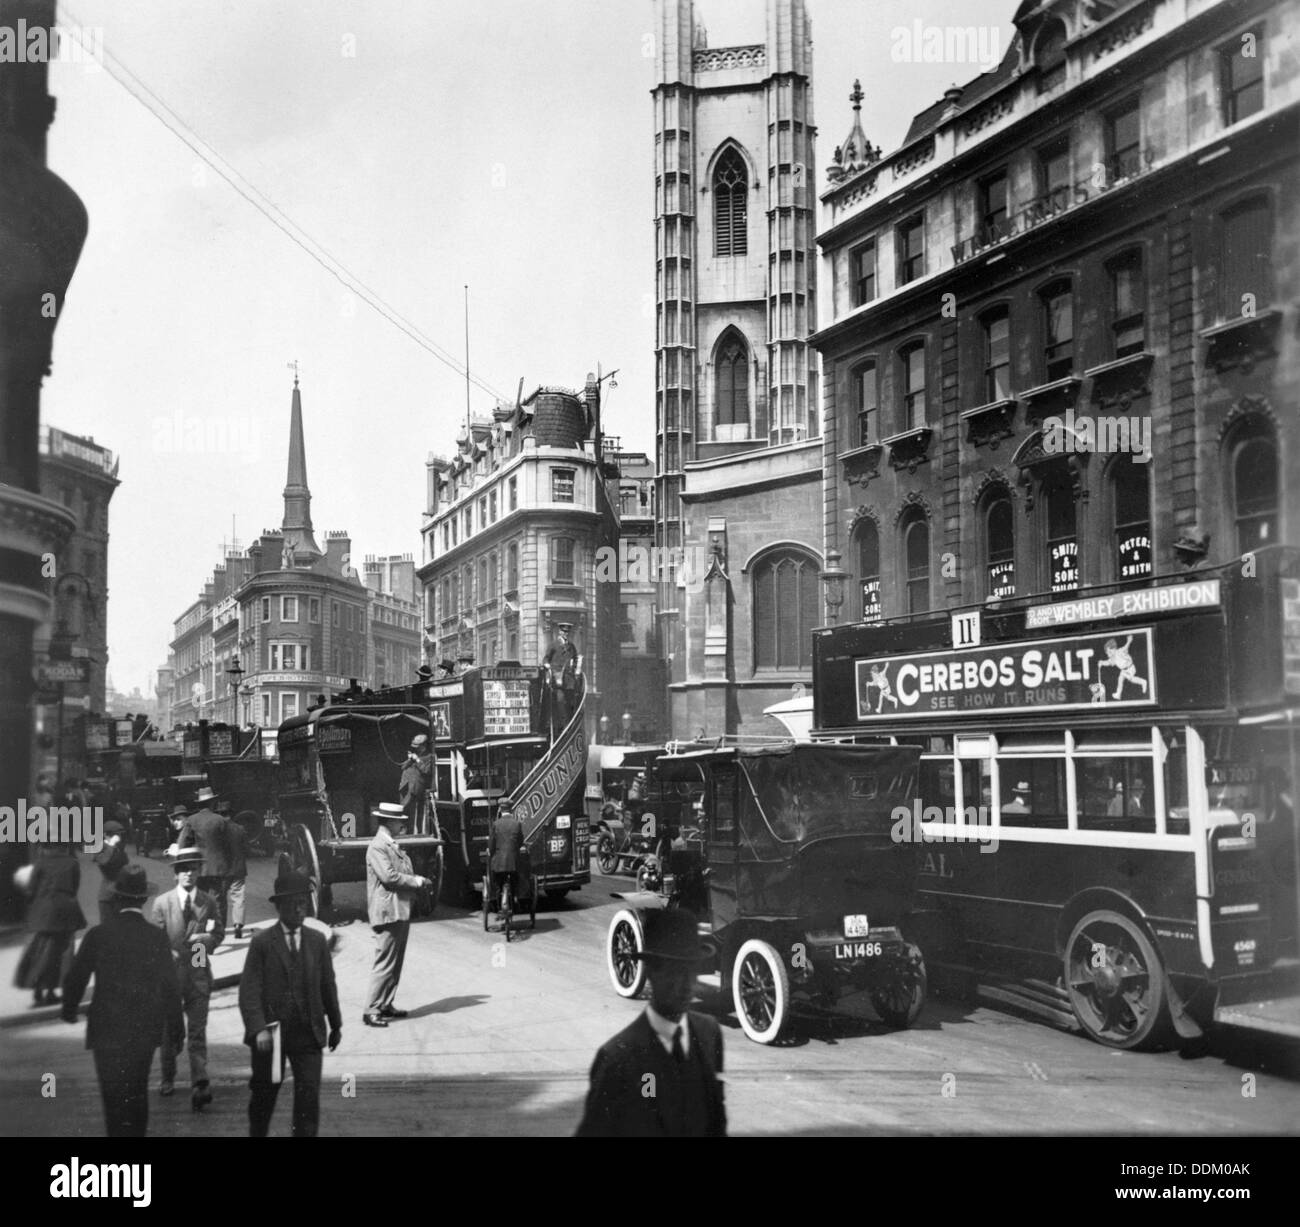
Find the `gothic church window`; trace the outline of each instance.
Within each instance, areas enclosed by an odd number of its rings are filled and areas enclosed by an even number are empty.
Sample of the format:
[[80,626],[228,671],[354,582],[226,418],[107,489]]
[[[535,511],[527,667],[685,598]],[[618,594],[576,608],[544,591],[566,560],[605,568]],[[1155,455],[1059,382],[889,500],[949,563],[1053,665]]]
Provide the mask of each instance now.
[[747,254],[747,208],[748,178],[744,160],[735,148],[728,148],[720,158],[715,169],[713,186],[714,194],[715,252],[716,256],[734,256]]

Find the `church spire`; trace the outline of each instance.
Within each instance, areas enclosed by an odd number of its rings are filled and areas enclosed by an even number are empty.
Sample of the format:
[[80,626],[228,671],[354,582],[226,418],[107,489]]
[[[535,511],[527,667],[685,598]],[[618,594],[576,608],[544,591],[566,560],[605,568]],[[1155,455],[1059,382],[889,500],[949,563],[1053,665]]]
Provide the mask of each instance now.
[[310,493],[307,483],[302,409],[297,367],[294,362],[294,382],[292,394],[287,479],[283,494],[284,500],[284,517],[282,527],[284,538],[285,563],[291,566],[290,555],[292,551],[293,561],[309,564],[322,554],[314,539],[310,510]]

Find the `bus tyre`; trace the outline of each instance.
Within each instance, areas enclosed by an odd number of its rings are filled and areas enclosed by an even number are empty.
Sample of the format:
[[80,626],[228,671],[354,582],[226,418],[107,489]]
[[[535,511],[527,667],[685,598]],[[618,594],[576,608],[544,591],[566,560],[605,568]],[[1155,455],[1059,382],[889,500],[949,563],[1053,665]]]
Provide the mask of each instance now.
[[787,969],[775,948],[765,941],[751,938],[743,944],[737,954],[732,976],[733,998],[738,1019],[746,1035],[758,1044],[773,1044],[785,1037],[790,1027],[790,989]]
[[1065,948],[1063,974],[1072,1009],[1084,1032],[1098,1043],[1129,1050],[1154,1045],[1164,1037],[1168,1023],[1164,968],[1158,952],[1140,926],[1119,912],[1104,910],[1087,913],[1075,925]]
[[646,985],[645,963],[639,956],[644,947],[644,936],[641,921],[637,913],[629,909],[619,909],[611,921],[606,944],[607,966],[615,991],[623,998],[637,998]]
[[926,1000],[928,987],[927,973],[921,950],[915,944],[907,943],[903,955],[898,961],[887,983],[872,987],[869,994],[872,1006],[884,1024],[896,1029],[905,1029],[911,1026],[919,1016]]

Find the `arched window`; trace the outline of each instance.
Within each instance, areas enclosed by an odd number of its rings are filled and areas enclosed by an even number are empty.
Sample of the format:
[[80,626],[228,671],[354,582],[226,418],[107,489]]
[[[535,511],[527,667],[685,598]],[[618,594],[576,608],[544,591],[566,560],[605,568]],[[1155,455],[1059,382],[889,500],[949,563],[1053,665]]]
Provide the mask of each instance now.
[[1079,586],[1078,544],[1075,499],[1069,472],[1063,466],[1058,470],[1051,472],[1044,478],[1043,493],[1045,508],[1050,586],[1052,592],[1072,591]]
[[776,551],[765,557],[755,566],[753,576],[754,632],[754,668],[811,669],[811,632],[820,621],[821,600],[819,564],[804,552],[786,549]]
[[1131,456],[1120,455],[1111,466],[1115,541],[1115,575],[1120,582],[1148,580],[1153,574],[1150,503],[1149,463],[1140,463]]
[[512,543],[508,546],[507,553],[506,586],[507,593],[517,590],[519,583],[519,551],[517,543]]
[[749,420],[749,388],[748,384],[749,352],[743,335],[732,327],[723,334],[715,351],[715,378],[716,424],[721,425],[747,424]]
[[854,371],[852,377],[854,398],[858,422],[856,446],[867,446],[880,442],[878,385],[876,361],[868,361]]
[[902,347],[898,352],[900,371],[899,385],[900,393],[899,418],[903,431],[926,425],[926,354],[924,341],[916,341]]
[[747,254],[747,200],[748,184],[747,171],[744,159],[734,147],[729,147],[718,160],[713,175],[715,251],[716,256],[734,256]]
[[1230,450],[1230,474],[1232,486],[1232,503],[1238,552],[1243,553],[1278,542],[1279,518],[1279,491],[1277,447],[1272,434],[1263,423],[1256,423],[1238,434]]
[[906,611],[910,614],[924,613],[930,609],[930,537],[929,525],[922,510],[915,509],[906,515],[900,526],[900,536]]
[[1014,549],[1014,522],[1012,501],[1004,488],[990,494],[984,505],[984,520],[986,563],[986,584],[988,596],[1002,598],[1014,596],[1016,592]]
[[863,622],[878,622],[882,616],[881,599],[879,534],[875,522],[865,518],[859,524],[855,533],[861,600],[860,616]]

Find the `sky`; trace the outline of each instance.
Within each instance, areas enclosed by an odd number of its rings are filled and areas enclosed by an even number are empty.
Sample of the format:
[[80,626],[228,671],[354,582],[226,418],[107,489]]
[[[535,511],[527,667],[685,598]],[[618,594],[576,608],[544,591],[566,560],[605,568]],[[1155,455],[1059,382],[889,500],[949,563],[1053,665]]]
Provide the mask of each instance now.
[[[308,252],[325,253],[458,364],[464,357],[465,285],[469,287],[470,372],[475,413],[543,383],[579,387],[597,366],[620,373],[604,401],[606,432],[643,451],[653,447],[653,0],[60,0],[59,22],[96,31],[108,65],[54,63],[49,91],[58,99],[48,164],[78,192],[90,215],[89,235],[63,309],[43,398],[43,420],[118,452],[121,484],[110,506],[109,674],[117,689],[151,692],[177,617],[195,600],[232,538],[245,545],[281,521],[293,361],[300,373],[315,530],[349,530],[356,562],[368,554],[420,554],[426,456],[450,453],[466,408],[465,377],[366,304]],[[866,135],[887,152],[898,145],[913,114],[979,72],[981,65],[895,62],[895,31],[915,25],[995,25],[1006,48],[1016,0],[807,0],[813,33],[818,192],[825,190],[824,168],[851,128],[850,88],[862,78]],[[712,47],[763,41],[765,0],[698,0]],[[237,189],[154,115],[145,101],[234,178]],[[277,211],[298,242],[267,219]]]

